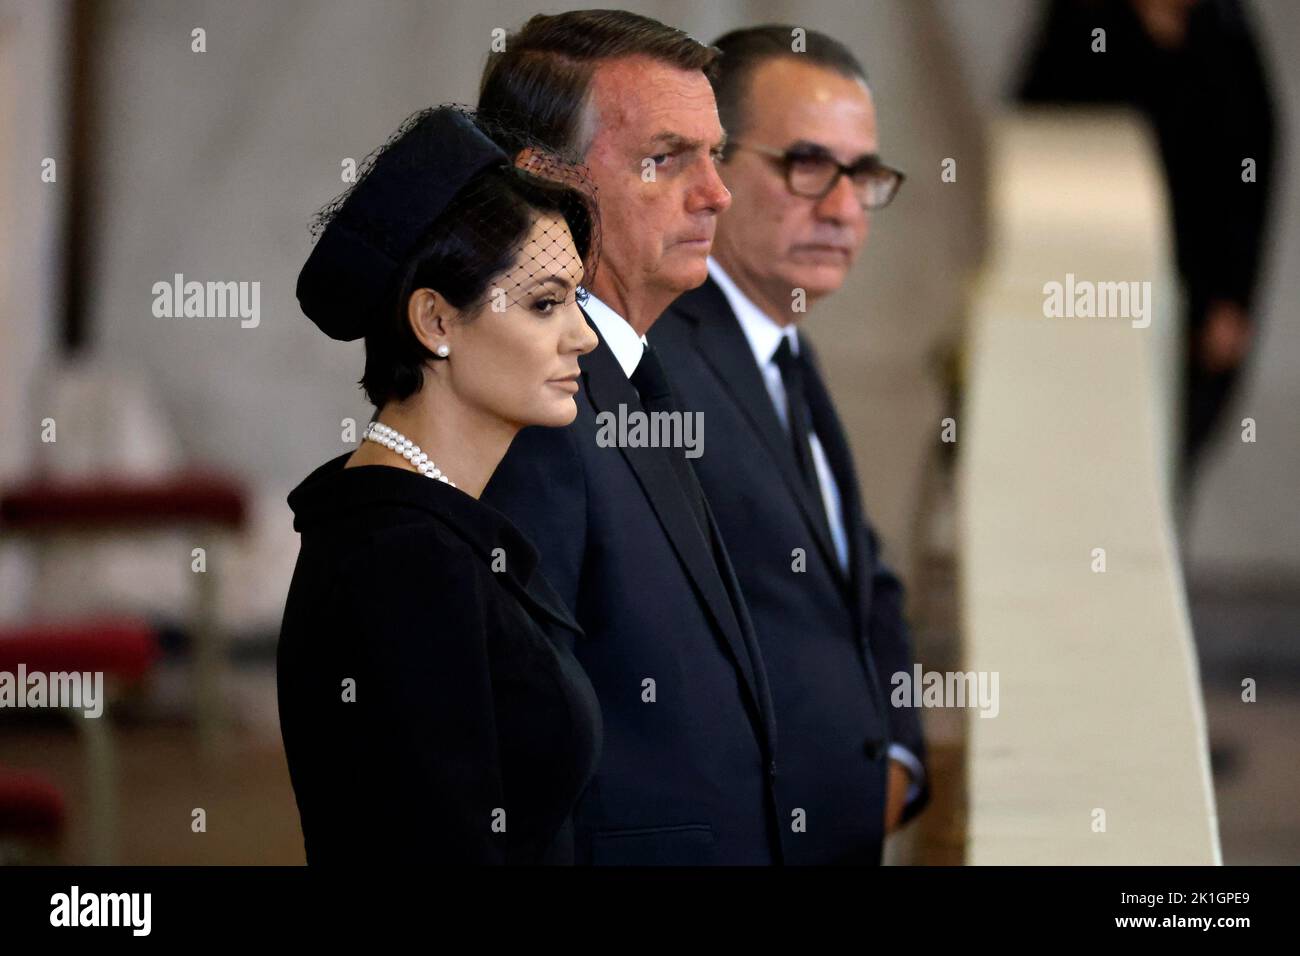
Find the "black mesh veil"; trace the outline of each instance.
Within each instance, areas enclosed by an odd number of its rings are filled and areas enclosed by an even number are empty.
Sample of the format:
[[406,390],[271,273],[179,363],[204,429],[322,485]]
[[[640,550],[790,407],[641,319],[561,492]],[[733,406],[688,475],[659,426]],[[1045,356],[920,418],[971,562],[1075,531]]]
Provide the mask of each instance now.
[[[307,315],[334,338],[351,339],[365,335],[370,323],[399,306],[399,294],[413,281],[438,291],[461,311],[505,311],[554,277],[589,288],[596,270],[601,240],[596,190],[585,165],[526,134],[526,125],[495,112],[490,119],[461,104],[449,104],[416,112],[360,164],[355,183],[315,214],[311,230],[317,244],[299,279],[299,299]],[[572,287],[569,293],[585,301],[585,292]]]

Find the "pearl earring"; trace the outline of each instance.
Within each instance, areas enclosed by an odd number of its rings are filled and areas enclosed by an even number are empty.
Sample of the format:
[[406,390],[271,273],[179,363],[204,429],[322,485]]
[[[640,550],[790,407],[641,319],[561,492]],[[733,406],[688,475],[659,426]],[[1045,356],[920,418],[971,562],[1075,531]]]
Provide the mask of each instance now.
[[435,350],[437,355],[442,358],[447,358],[450,351],[449,346],[445,344],[441,344]]

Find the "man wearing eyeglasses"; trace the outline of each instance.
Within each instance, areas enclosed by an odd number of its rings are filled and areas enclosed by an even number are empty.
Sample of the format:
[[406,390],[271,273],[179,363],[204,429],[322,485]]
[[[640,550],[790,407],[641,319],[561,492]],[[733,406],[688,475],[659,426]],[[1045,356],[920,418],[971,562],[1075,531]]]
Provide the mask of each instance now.
[[798,333],[805,310],[840,287],[867,237],[871,211],[889,204],[904,178],[879,160],[874,102],[862,66],[845,46],[818,32],[774,25],[730,32],[714,43],[723,53],[712,83],[728,141],[719,171],[734,200],[719,219],[706,284],[681,296],[654,326],[648,339],[664,359],[680,408],[704,413],[704,455],[692,460],[716,517],[750,609],[769,676],[777,730],[776,791],[792,832],[786,863],[879,863],[884,833],[915,815],[928,799],[921,728],[916,710],[890,706],[891,675],[913,669],[899,580],[881,563],[878,543],[864,513],[849,446],[808,341]]

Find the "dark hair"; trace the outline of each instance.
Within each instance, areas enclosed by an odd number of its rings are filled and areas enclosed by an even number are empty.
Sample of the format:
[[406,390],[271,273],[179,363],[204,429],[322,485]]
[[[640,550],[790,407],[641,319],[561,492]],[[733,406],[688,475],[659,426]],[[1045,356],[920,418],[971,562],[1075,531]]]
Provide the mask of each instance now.
[[556,15],[534,15],[521,29],[506,38],[504,51],[490,54],[480,83],[478,109],[482,114],[507,116],[513,121],[525,121],[528,132],[548,147],[580,158],[590,143],[582,141],[591,132],[581,127],[593,73],[601,61],[626,56],[642,55],[684,70],[700,70],[708,76],[718,52],[681,31],[651,18],[620,10],[579,10]]
[[435,357],[416,336],[407,316],[410,296],[420,288],[433,288],[458,309],[466,309],[483,300],[491,280],[516,264],[521,245],[539,214],[554,213],[564,217],[583,262],[590,262],[596,240],[595,223],[585,199],[573,188],[531,175],[514,167],[492,167],[472,179],[433,222],[425,237],[402,266],[396,301],[387,320],[374,323],[365,337],[366,363],[360,384],[377,409],[390,400],[403,400],[423,387],[424,364]]
[[[710,76],[720,119],[729,141],[744,135],[749,119],[746,106],[750,82],[758,67],[771,60],[784,57],[826,68],[843,76],[868,82],[866,71],[860,62],[845,45],[821,32],[784,24],[770,24],[731,31],[716,40],[713,45],[722,53],[717,66]],[[792,48],[795,29],[804,29],[804,46],[802,52],[795,52]]]

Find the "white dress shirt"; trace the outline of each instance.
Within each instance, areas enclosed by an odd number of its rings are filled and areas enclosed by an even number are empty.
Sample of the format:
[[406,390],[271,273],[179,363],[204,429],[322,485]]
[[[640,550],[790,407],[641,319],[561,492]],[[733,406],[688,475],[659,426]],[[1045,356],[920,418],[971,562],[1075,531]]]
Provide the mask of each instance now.
[[[709,273],[722,290],[738,320],[753,352],[756,363],[762,373],[771,399],[784,428],[789,433],[789,406],[780,369],[773,358],[783,339],[789,340],[792,353],[798,356],[800,349],[796,325],[780,326],[763,312],[739,289],[716,261],[710,258],[708,262]],[[822,444],[810,426],[809,438],[822,501],[841,571],[848,573],[848,541],[841,515],[841,495]]]
[[588,290],[587,300],[582,307],[590,318],[596,325],[600,333],[629,379],[639,362],[648,343],[644,335],[639,336],[626,320]]
[[[753,353],[756,364],[761,371],[777,414],[788,433],[788,402],[780,369],[773,359],[783,338],[788,339],[793,353],[799,355],[799,340],[797,330],[793,323],[783,327],[774,321],[747,297],[711,256],[708,261],[709,276],[718,284],[740,324]],[[815,432],[810,427],[809,438],[821,496],[841,570],[848,574],[848,540],[842,516],[842,498],[824,449]],[[912,777],[906,798],[910,803],[920,792],[924,770],[916,756],[899,743],[890,743],[889,755],[906,766]]]

